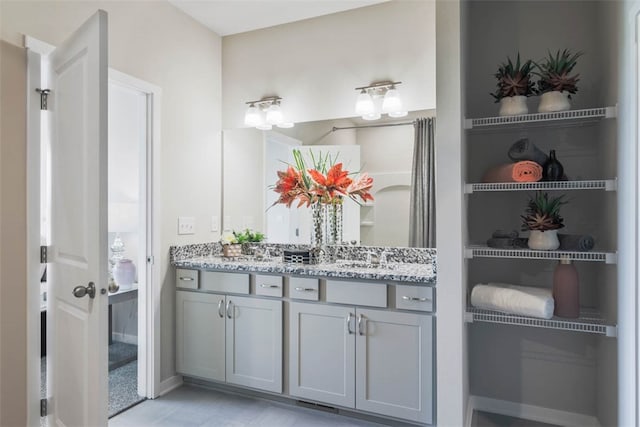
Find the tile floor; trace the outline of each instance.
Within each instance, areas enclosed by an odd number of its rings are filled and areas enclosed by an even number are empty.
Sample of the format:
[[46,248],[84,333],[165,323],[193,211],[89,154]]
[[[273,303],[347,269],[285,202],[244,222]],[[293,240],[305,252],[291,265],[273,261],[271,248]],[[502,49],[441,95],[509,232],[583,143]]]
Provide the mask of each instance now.
[[155,400],[147,400],[110,419],[108,427],[190,427],[194,426],[205,427],[213,426],[220,427],[291,427],[295,426],[314,427],[328,426],[337,427],[378,427],[384,425],[325,412],[254,398],[205,389],[191,385],[185,385]]

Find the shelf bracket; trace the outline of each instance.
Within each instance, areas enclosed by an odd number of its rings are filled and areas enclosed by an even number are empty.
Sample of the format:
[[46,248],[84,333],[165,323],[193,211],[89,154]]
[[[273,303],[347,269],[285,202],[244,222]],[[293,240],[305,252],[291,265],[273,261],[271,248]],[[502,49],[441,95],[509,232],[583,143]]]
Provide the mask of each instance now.
[[617,331],[618,329],[617,325],[606,326],[606,336],[609,337],[617,337],[618,335]]
[[617,252],[613,252],[615,253],[607,253],[605,257],[605,263],[608,264],[617,264]]
[[464,129],[468,130],[473,128],[473,123],[472,119],[464,119],[463,124],[464,122]]
[[617,191],[618,185],[617,186],[618,180],[616,177],[615,179],[607,180],[605,182],[605,191]]
[[467,312],[465,312],[464,319],[465,323],[474,323],[474,318],[473,313]]
[[466,260],[467,259],[473,259],[473,249],[469,248],[465,248],[464,252]]
[[617,104],[614,106],[606,107],[605,110],[605,118],[613,118],[617,117],[618,104],[617,106]]
[[464,193],[467,194],[472,194],[474,192],[473,188],[473,184],[464,184]]

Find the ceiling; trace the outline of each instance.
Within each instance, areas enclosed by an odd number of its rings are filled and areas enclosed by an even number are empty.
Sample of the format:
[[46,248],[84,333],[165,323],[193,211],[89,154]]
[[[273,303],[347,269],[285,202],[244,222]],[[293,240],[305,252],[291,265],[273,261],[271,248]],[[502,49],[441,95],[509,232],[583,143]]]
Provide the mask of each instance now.
[[389,0],[167,0],[172,4],[221,36],[225,36],[269,27],[371,5],[384,2]]

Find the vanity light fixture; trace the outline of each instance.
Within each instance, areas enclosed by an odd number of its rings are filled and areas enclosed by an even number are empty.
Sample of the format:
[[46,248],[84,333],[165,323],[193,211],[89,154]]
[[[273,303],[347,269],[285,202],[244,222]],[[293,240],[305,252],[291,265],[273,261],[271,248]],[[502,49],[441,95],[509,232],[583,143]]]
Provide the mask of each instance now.
[[401,98],[396,86],[403,82],[382,81],[373,83],[369,86],[359,87],[355,89],[360,91],[357,99],[355,109],[356,113],[365,120],[376,120],[380,118],[382,114],[386,114],[391,117],[397,118],[406,116],[408,113],[403,107]]
[[274,125],[281,128],[290,128],[295,125],[291,122],[286,122],[280,104],[282,98],[275,96],[269,96],[256,101],[252,101],[246,102],[249,106],[245,114],[244,122],[246,126],[254,127],[261,130],[271,130]]

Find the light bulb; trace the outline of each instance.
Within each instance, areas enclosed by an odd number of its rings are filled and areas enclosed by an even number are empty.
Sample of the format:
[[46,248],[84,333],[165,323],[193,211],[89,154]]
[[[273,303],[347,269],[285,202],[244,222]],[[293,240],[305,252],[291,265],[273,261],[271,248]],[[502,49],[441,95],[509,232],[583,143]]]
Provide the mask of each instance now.
[[255,127],[261,123],[262,121],[260,110],[253,104],[246,110],[244,121],[245,125],[252,127]]
[[382,113],[388,114],[392,117],[398,117],[391,114],[402,112],[403,110],[402,102],[398,91],[397,91],[393,85],[386,93],[382,105]]
[[292,128],[294,127],[294,123],[290,122],[284,122],[277,125],[280,128]]
[[358,96],[356,103],[355,110],[356,114],[361,116],[370,115],[375,113],[375,109],[373,100],[370,94],[363,89]]
[[266,111],[266,123],[270,125],[279,125],[284,122],[281,107],[277,104],[273,103]]
[[361,117],[365,120],[377,120],[381,118],[381,114],[378,112],[372,112],[374,113],[364,115]]
[[404,117],[408,115],[408,112],[406,111],[398,111],[396,112],[388,113],[389,117],[397,118]]

